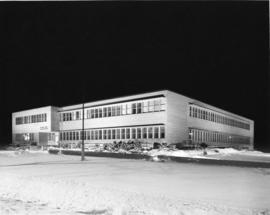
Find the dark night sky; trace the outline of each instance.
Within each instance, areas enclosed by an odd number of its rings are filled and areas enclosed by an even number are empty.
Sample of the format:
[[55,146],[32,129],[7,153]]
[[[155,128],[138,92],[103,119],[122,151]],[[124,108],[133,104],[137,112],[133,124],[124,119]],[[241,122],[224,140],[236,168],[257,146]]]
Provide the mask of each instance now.
[[70,2],[20,2],[1,2],[0,7],[0,25],[1,29],[0,56],[0,68],[1,72],[0,89],[1,114],[0,125],[0,139],[3,143],[11,141],[11,112],[48,105],[62,106],[74,104],[82,102],[82,92],[85,92],[85,101],[90,101],[162,89],[169,89],[174,91],[255,120],[255,147],[262,150],[270,149],[270,140],[267,136],[269,115],[268,73],[269,47],[269,25],[268,2],[230,2],[226,3],[216,2],[176,2],[172,3],[152,2],[145,3],[141,2],[103,2],[99,3],[87,2],[74,3]]

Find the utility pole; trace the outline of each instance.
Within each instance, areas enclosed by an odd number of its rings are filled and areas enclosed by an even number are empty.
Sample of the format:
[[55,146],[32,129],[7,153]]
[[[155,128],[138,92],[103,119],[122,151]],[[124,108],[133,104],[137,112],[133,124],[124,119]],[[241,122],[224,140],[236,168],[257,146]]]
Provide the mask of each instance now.
[[84,161],[85,159],[85,150],[84,141],[85,137],[84,132],[84,107],[85,97],[84,92],[85,94],[84,90],[85,92],[85,83],[83,78],[82,81],[82,98],[83,96],[82,101],[82,133],[81,138],[82,142],[81,147],[81,161]]
[[81,161],[84,161],[85,159],[85,154],[84,147],[85,149],[84,144],[84,102],[82,105],[82,133],[81,137],[82,141],[81,148]]

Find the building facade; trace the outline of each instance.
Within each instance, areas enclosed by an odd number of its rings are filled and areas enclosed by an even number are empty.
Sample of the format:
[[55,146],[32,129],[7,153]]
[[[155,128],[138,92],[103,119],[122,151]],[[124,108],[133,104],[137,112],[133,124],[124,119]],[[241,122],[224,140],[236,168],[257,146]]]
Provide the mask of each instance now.
[[[52,106],[13,113],[12,117],[13,133],[13,142],[15,143],[36,141],[38,145],[42,145],[63,144],[69,146],[74,146],[81,143],[82,138],[84,138],[86,147],[93,145],[108,143],[116,141],[127,141],[134,140],[142,142],[149,146],[156,142],[172,144],[179,143],[200,143],[204,142],[212,146],[223,147],[232,147],[253,149],[254,133],[254,121],[249,119],[223,110],[191,98],[166,90],[92,102],[84,104],[84,120],[82,120],[83,113],[82,112],[83,105],[81,104],[57,108]],[[82,124],[84,121],[84,129],[82,133]]]

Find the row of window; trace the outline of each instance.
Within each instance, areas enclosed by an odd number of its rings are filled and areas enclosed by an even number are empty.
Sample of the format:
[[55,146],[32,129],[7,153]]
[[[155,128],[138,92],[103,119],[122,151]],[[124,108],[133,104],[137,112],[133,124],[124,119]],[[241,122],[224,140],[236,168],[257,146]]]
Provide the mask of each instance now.
[[220,143],[226,143],[245,144],[249,144],[250,142],[250,137],[241,136],[237,135],[233,135],[231,134],[218,132],[208,131],[196,129],[190,129],[189,134],[189,139],[195,142],[199,142]]
[[[154,99],[147,101],[129,103],[125,103],[117,105],[103,107],[86,109],[85,114],[85,119],[96,118],[111,117],[116,116],[132,114],[137,114],[151,112],[156,112],[165,110],[165,104],[163,99]],[[77,120],[82,119],[82,111],[74,111],[72,112],[63,113],[59,116],[61,121],[66,121]]]
[[233,119],[211,112],[208,111],[201,108],[190,106],[189,111],[189,116],[192,117],[207,120],[218,123],[224,124],[230,126],[241,128],[249,130],[250,129],[250,125],[247,123],[246,123]]
[[15,140],[18,141],[33,141],[34,139],[34,133],[28,133],[20,134],[22,133],[18,134],[15,134]]
[[55,133],[48,133],[48,141],[55,141],[56,140],[56,136]]
[[47,120],[47,115],[45,112],[44,114],[40,114],[27,116],[20,117],[16,117],[15,122],[16,120],[16,125],[23,124],[35,123],[42,122],[46,122]]
[[[101,129],[95,129],[85,130],[84,133],[84,139],[87,140],[110,140],[119,139],[117,140],[124,139],[160,139],[165,138],[165,127],[163,126],[146,126],[144,127],[131,127],[123,128]],[[81,131],[67,131],[65,132],[61,132],[60,135],[60,140],[66,141],[73,140],[81,140],[83,132]]]

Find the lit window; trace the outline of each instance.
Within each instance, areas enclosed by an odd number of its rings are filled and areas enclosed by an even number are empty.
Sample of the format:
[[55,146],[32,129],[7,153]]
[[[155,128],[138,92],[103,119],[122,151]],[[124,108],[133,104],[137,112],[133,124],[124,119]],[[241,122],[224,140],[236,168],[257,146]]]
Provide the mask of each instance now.
[[154,101],[152,100],[153,101],[149,101],[148,106],[148,108],[149,112],[153,112],[154,110]]
[[131,114],[132,113],[131,104],[129,102],[127,105],[127,114]]
[[122,104],[122,115],[126,115],[126,104]]
[[154,111],[160,111],[161,100],[159,98],[158,100],[154,100]]
[[148,112],[148,101],[144,101],[143,104],[143,111],[144,113]]

